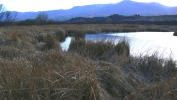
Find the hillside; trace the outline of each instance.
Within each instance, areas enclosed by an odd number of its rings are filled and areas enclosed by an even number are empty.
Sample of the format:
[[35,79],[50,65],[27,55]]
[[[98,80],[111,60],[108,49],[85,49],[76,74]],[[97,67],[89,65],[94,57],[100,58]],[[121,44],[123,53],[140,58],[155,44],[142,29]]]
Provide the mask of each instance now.
[[114,15],[111,15],[107,17],[92,17],[94,18],[78,17],[74,18],[64,21],[60,22],[62,23],[71,24],[149,24],[166,25],[177,25],[177,15],[167,15],[151,16],[141,16],[137,14],[130,16],[125,16],[116,14],[112,14]]
[[[82,6],[76,6],[70,9],[66,10],[58,9],[60,10],[55,10],[45,11],[49,16],[50,19],[58,20],[59,21],[63,20],[67,20],[71,18],[78,17],[86,17],[90,18],[95,17],[105,17],[114,14],[118,14],[128,16],[136,14],[138,14],[142,16],[162,15],[172,15],[177,14],[177,7],[170,7],[162,5],[158,3],[153,2],[151,3],[142,3],[128,0],[124,0],[124,1],[114,4],[98,4]],[[18,19],[21,20],[27,19],[31,19],[35,18],[38,14],[40,12],[19,12],[18,15]]]

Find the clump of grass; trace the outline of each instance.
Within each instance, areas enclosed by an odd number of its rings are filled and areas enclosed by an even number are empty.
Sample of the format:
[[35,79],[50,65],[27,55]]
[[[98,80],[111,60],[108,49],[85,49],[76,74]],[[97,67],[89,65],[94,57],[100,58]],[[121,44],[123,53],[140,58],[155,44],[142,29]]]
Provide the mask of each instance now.
[[17,30],[13,33],[12,34],[12,40],[15,41],[20,41],[20,39],[18,31]]
[[[1,57],[7,59],[11,59],[11,61],[14,57],[15,58],[27,55],[28,53],[32,53],[34,52],[34,48],[32,44],[31,45],[31,41],[28,41],[27,37],[25,35],[21,35],[24,33],[20,33],[22,32],[16,30],[14,31],[12,30],[5,34],[0,34],[0,38],[2,35],[2,38],[0,42],[1,49],[0,50],[0,55]],[[32,38],[34,37],[29,37]]]
[[72,36],[77,38],[81,38],[84,39],[85,38],[85,34],[87,34],[81,29],[73,28],[75,29],[71,28],[66,30],[68,36]]
[[115,45],[112,41],[100,40],[95,42],[88,40],[88,41],[81,39],[77,40],[72,40],[70,45],[69,47],[69,51],[75,52],[84,56],[89,57],[92,59],[107,60],[111,58],[113,56],[119,55],[118,56],[124,55],[129,56],[130,54],[130,50],[129,43],[125,40],[122,41]]
[[79,39],[77,40],[72,40],[70,45],[69,47],[69,51],[75,52],[82,55],[86,57],[89,57],[93,59],[99,59],[97,58],[103,59],[107,57],[105,56],[109,54],[108,53],[111,49],[112,51],[114,46],[113,43],[109,42],[105,42],[105,40],[97,41],[98,42],[89,41],[89,40],[87,41],[83,39]]
[[19,56],[23,55],[21,51],[13,46],[3,46],[5,47],[1,48],[0,53],[1,57],[7,59],[12,59],[17,57],[21,57]]
[[42,48],[42,50],[51,50],[49,49],[61,50],[61,48],[59,42],[53,37],[51,37],[51,38],[47,40],[45,44]]
[[2,87],[0,97],[2,99],[24,99],[22,100],[41,99],[46,100],[53,99],[51,100],[58,99],[62,100],[67,99],[78,99],[82,100],[91,99],[95,100],[99,99],[103,99],[104,95],[103,94],[101,95],[100,87],[96,78],[96,75],[94,71],[94,67],[93,63],[89,61],[89,60],[82,57],[74,54],[70,54],[64,55],[60,52],[56,52],[54,53],[41,54],[36,56],[30,60],[26,60],[22,58],[17,59],[13,61],[0,61],[0,68],[2,72],[0,74],[0,86]]
[[170,59],[159,58],[159,57],[156,52],[156,54],[149,55],[143,56],[134,57],[130,57],[129,61],[128,61],[126,66],[122,67],[122,70],[128,74],[129,73],[131,73],[131,77],[133,75],[138,76],[141,82],[140,86],[137,89],[137,90],[130,94],[127,98],[132,99],[144,99],[142,100],[149,99],[161,100],[168,99],[173,99],[177,98],[172,95],[175,95],[177,93],[173,90],[176,90],[176,87],[172,87],[177,85],[173,82],[176,82],[176,71],[177,73],[176,63],[173,59],[169,58]]
[[130,61],[126,64],[130,64],[128,65],[132,67],[130,68],[134,70],[130,70],[132,71],[140,76],[144,77],[145,78],[147,83],[153,83],[165,81],[163,80],[171,76],[176,70],[176,63],[175,61],[171,59],[166,59],[160,58],[156,55],[158,54],[154,54],[150,56],[143,56],[137,57],[133,57],[133,59],[129,60]]
[[98,79],[101,83],[102,88],[104,88],[111,97],[115,98],[119,100],[121,100],[126,96],[128,95],[135,90],[135,89],[139,84],[140,83],[138,79],[135,76],[134,78],[130,77],[127,73],[126,75],[120,68],[122,68],[118,66],[108,62],[100,62],[95,65],[97,65],[96,70],[97,75]]
[[68,52],[69,51],[78,51],[79,53],[79,50],[81,54],[81,51],[84,51],[84,47],[86,43],[87,42],[83,39],[78,39],[76,40],[72,39],[70,44]]
[[57,39],[61,42],[65,41],[66,35],[65,30],[61,29],[58,29],[55,33],[56,39]]
[[176,78],[175,74],[176,76],[176,71],[171,77],[167,79],[162,82],[158,82],[154,84],[145,84],[143,85],[133,93],[127,96],[127,98],[132,99],[138,99],[145,100],[149,99],[160,100],[167,100],[167,99],[171,100],[175,100],[177,98],[176,95],[176,85],[177,87],[176,82],[177,82]]
[[45,43],[46,42],[52,37],[52,34],[45,33],[41,33],[35,36],[35,40],[40,43],[41,42]]
[[118,55],[123,55],[123,54],[127,56],[131,55],[130,54],[130,45],[128,41],[124,39],[120,41],[115,45],[114,49]]

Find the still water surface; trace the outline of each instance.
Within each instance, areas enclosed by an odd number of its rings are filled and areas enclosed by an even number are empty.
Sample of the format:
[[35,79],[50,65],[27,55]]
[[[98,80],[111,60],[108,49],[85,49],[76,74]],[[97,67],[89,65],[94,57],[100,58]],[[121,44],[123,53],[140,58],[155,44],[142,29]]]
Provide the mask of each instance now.
[[[88,40],[96,41],[97,40],[104,39],[113,41],[116,43],[121,40],[124,39],[126,39],[130,44],[131,55],[144,55],[148,54],[149,55],[153,53],[158,53],[159,56],[165,58],[163,57],[167,58],[170,56],[177,60],[177,37],[173,36],[173,32],[131,32],[127,33],[115,33],[103,34],[105,33],[99,34],[86,34],[85,39]],[[63,50],[67,50],[68,48],[72,38],[71,37],[67,37],[65,42],[61,43]]]

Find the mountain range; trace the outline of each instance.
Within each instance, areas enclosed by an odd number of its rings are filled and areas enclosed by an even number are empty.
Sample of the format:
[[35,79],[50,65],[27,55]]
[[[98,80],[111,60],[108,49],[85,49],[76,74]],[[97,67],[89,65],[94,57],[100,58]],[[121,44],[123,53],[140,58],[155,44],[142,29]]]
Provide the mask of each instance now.
[[[173,15],[177,14],[177,7],[173,7],[165,6],[156,2],[148,3],[137,2],[129,0],[124,0],[120,2],[115,4],[98,4],[82,6],[76,6],[70,9],[66,10],[61,10],[63,9],[57,10],[44,11],[48,14],[49,18],[49,19],[58,20],[56,21],[67,20],[76,17],[85,17],[89,18],[96,17],[105,17],[113,14],[117,14],[126,16],[133,15],[137,14],[143,16],[148,16],[165,15]],[[40,13],[38,12],[18,12],[18,17],[17,15],[18,20],[33,19]],[[1,4],[0,6],[1,8]]]

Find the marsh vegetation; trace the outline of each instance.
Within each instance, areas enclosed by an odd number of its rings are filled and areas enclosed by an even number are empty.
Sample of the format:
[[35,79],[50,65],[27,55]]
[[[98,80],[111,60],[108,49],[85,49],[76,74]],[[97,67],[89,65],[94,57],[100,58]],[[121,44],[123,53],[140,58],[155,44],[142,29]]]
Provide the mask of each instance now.
[[[156,53],[149,55],[132,56],[130,52],[130,45],[128,41],[124,40],[115,45],[114,42],[102,40],[95,42],[85,40],[83,36],[87,33],[114,32],[127,31],[150,31],[154,30],[161,31],[176,31],[176,26],[167,26],[145,25],[116,25],[112,24],[108,25],[93,25],[58,25],[36,26],[18,26],[0,27],[0,99],[5,100],[71,100],[124,100],[126,99],[131,100],[168,100],[166,99],[175,100],[177,97],[177,86],[176,84],[177,80],[176,76],[177,72],[176,63],[172,58],[159,58],[158,54]],[[73,39],[71,43],[68,51],[63,51],[59,43],[64,40],[66,36],[74,36],[78,39]]]

